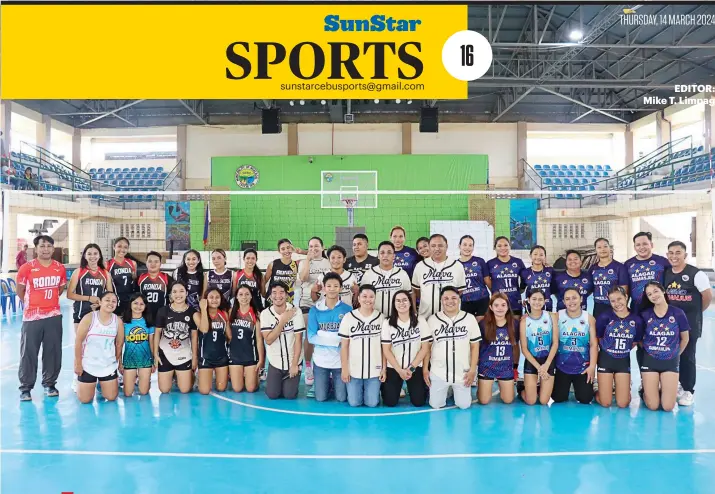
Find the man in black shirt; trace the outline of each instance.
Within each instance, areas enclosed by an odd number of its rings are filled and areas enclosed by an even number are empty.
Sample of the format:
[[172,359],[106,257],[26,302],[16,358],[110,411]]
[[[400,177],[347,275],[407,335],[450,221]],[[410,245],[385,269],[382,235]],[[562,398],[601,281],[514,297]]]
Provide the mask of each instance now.
[[376,256],[369,255],[368,251],[369,245],[369,241],[367,236],[363,234],[356,234],[353,238],[352,246],[354,255],[346,260],[345,269],[352,272],[355,275],[358,285],[360,285],[363,274],[374,266],[379,265],[379,260]]
[[667,257],[671,264],[664,274],[664,285],[671,305],[681,309],[685,312],[690,328],[690,336],[688,344],[681,354],[680,363],[678,402],[680,406],[689,406],[693,404],[693,397],[696,378],[696,343],[702,333],[703,313],[708,307],[712,300],[712,294],[710,282],[706,274],[692,265],[686,263],[687,255],[685,243],[676,240],[668,245]]

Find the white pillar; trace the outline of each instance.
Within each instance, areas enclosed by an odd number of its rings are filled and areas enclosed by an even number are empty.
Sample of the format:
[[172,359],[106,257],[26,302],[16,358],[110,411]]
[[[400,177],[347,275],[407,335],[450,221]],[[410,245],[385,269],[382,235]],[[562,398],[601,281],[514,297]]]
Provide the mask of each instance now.
[[81,131],[79,128],[75,128],[74,131],[72,145],[72,165],[76,167],[81,169],[82,165],[81,160]]
[[11,102],[7,101],[0,104],[0,130],[2,130],[3,152],[9,155],[11,148],[11,135],[12,119]]

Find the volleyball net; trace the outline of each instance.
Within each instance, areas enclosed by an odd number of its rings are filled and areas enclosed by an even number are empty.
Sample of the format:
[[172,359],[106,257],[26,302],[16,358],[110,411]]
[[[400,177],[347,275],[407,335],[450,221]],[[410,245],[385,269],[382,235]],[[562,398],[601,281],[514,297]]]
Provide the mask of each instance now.
[[601,236],[610,240],[616,259],[624,260],[633,256],[633,234],[642,231],[652,232],[654,252],[664,255],[670,242],[678,239],[686,244],[690,261],[702,268],[713,268],[713,202],[709,190],[588,192],[566,195],[542,192],[492,190],[484,185],[461,191],[268,191],[122,192],[82,193],[42,191],[3,191],[3,272],[14,269],[16,252],[28,243],[32,257],[33,238],[43,233],[55,239],[56,256],[69,265],[79,265],[82,249],[89,243],[99,244],[105,259],[112,257],[114,240],[122,236],[129,240],[131,252],[141,261],[149,250],[163,253],[167,270],[176,266],[187,249],[199,250],[207,266],[213,249],[227,250],[229,267],[241,267],[242,251],[251,247],[259,252],[259,265],[264,267],[277,256],[277,241],[287,237],[297,249],[306,249],[311,236],[321,237],[326,248],[340,244],[352,256],[352,238],[357,234],[367,234],[371,253],[376,253],[379,242],[390,239],[390,231],[399,224],[406,232],[405,244],[414,248],[418,239],[439,232],[447,238],[449,255],[459,255],[459,238],[469,234],[475,239],[474,254],[487,259],[494,257],[494,239],[503,235],[510,239],[513,254],[529,264],[529,250],[535,245],[546,247],[547,261],[558,269],[568,249],[581,251],[585,268],[595,261],[594,241]]

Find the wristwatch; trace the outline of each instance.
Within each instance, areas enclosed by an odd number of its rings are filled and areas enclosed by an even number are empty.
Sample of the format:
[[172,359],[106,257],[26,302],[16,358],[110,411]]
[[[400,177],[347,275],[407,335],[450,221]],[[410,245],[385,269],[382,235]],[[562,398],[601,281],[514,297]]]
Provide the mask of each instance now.
[[416,368],[412,365],[410,365],[409,370],[412,374],[413,373],[416,371]]

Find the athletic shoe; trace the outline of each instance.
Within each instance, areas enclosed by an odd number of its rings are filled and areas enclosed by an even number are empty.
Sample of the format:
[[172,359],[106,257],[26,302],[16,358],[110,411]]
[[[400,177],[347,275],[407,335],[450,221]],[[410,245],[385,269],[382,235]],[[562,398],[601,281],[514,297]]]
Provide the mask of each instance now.
[[521,397],[522,392],[525,390],[525,386],[524,381],[517,381],[516,386],[516,388],[517,396]]
[[688,391],[684,391],[681,397],[678,398],[678,405],[683,406],[692,406],[694,402],[694,394]]
[[314,381],[314,374],[312,365],[306,365],[305,368],[305,384],[311,386],[309,385],[313,385]]
[[22,393],[21,391],[20,401],[30,401],[32,400],[31,393],[28,391],[23,391]]
[[593,384],[593,389],[594,393],[597,393],[598,391],[599,386],[598,385],[598,381],[594,381]]
[[679,383],[678,386],[677,397],[678,401],[684,395],[685,391],[682,386],[683,385]]
[[259,377],[260,381],[266,381],[267,377],[267,373],[265,368],[261,368],[259,371]]
[[59,393],[55,386],[45,387],[45,396],[50,397],[58,397]]
[[406,397],[406,393],[404,388],[402,388],[400,392],[400,398],[402,398]]
[[307,398],[314,398],[315,396],[315,392],[314,385],[310,387],[307,392],[306,395]]

